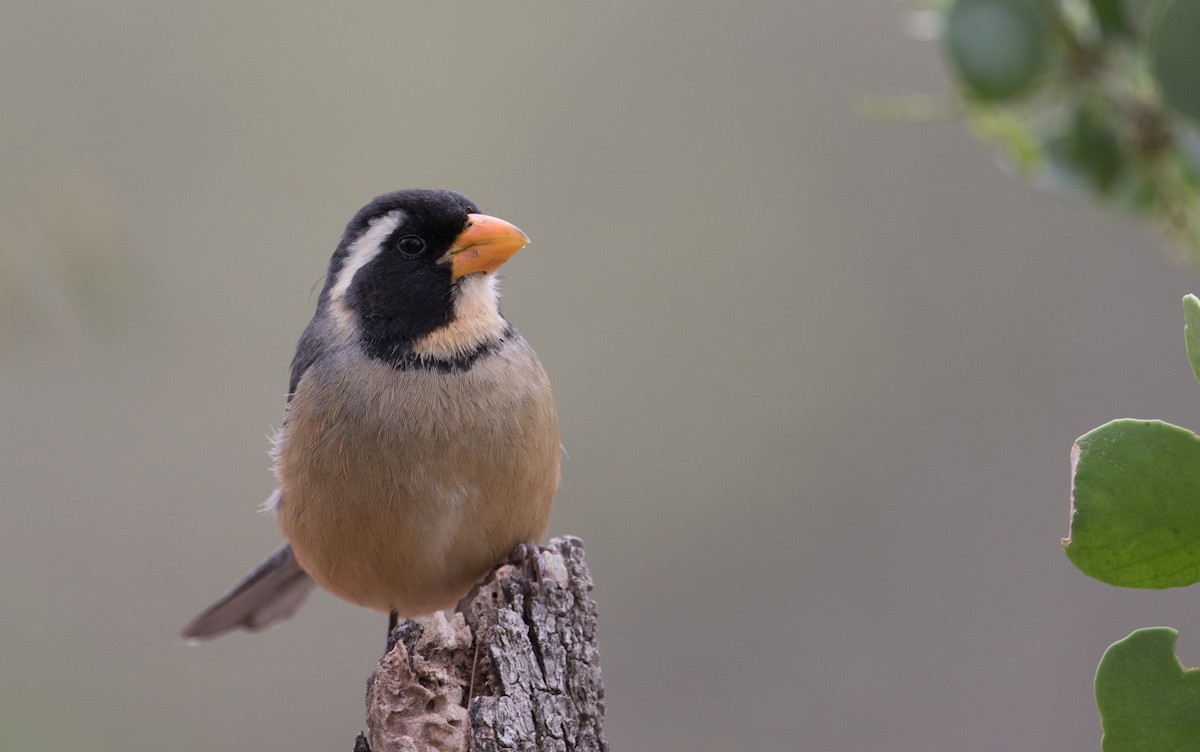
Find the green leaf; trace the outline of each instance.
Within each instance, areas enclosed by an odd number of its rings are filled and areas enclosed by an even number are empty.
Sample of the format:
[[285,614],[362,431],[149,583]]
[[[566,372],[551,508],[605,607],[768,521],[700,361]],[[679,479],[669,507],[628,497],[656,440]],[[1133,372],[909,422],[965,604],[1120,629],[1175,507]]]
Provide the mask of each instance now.
[[948,12],[945,37],[948,53],[963,83],[974,95],[986,100],[1007,100],[1028,92],[1047,67],[1051,40],[1050,23],[1042,6],[1031,0],[957,0]]
[[1006,151],[1015,168],[1024,171],[1031,171],[1040,167],[1043,160],[1043,148],[1027,122],[1007,108],[1001,107],[975,107],[967,112],[967,123],[978,138],[986,142],[993,142]]
[[1044,151],[1053,173],[1065,182],[1073,183],[1099,196],[1107,196],[1112,192],[1115,182],[1125,168],[1125,159],[1115,128],[1109,120],[1114,116],[1097,102],[1078,105],[1066,129],[1048,141]]
[[1166,102],[1177,111],[1196,120],[1200,120],[1200,3],[1195,0],[1159,0],[1149,12],[1151,23],[1149,35],[1152,68]]
[[1144,27],[1147,13],[1155,0],[1125,0],[1124,4],[1125,17],[1130,20],[1130,25],[1136,30]]
[[1185,318],[1185,339],[1188,356],[1195,377],[1200,383],[1200,299],[1190,293],[1183,298],[1183,303]]
[[1081,107],[1076,113],[1072,123],[1072,136],[1077,156],[1085,172],[1098,192],[1103,194],[1109,191],[1123,167],[1123,157],[1114,127],[1111,124],[1106,112],[1088,107]]
[[1070,536],[1063,541],[1067,557],[1087,575],[1112,585],[1142,588],[1182,587],[1200,581],[1200,437],[1184,429],[1159,421],[1125,420],[1112,421],[1080,437],[1072,450],[1073,480]]
[[1105,38],[1111,38],[1130,34],[1131,29],[1123,0],[1089,0],[1100,27],[1102,33]]
[[1184,668],[1176,657],[1174,647],[1178,634],[1174,629],[1159,627],[1138,630],[1108,648],[1096,672],[1095,692],[1104,732],[1102,747],[1105,752],[1148,752],[1154,750],[1185,752],[1200,750],[1200,670]]

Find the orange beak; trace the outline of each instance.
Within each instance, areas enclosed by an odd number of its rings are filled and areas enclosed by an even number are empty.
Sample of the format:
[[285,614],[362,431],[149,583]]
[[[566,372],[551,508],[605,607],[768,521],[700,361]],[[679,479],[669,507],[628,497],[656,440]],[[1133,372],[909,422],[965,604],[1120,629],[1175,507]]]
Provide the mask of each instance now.
[[452,279],[456,280],[467,275],[481,272],[492,273],[531,241],[518,227],[492,216],[480,214],[468,214],[467,226],[455,240],[448,253],[451,263]]

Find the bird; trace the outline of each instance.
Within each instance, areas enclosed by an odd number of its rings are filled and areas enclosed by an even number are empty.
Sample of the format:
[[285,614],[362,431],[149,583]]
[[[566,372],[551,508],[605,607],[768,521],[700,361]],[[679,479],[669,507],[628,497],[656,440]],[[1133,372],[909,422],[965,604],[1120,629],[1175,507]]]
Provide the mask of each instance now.
[[292,364],[285,414],[271,448],[278,486],[263,506],[275,514],[285,543],[182,630],[184,639],[201,642],[237,628],[258,631],[294,614],[316,584],[344,600],[389,614],[389,635],[399,620],[451,608],[514,550],[529,550],[545,533],[560,477],[560,449],[556,406],[546,372],[531,347],[500,313],[496,270],[530,241],[516,225],[483,213],[463,194],[441,189],[404,189],[376,196],[352,217],[332,255],[314,315],[300,337]]

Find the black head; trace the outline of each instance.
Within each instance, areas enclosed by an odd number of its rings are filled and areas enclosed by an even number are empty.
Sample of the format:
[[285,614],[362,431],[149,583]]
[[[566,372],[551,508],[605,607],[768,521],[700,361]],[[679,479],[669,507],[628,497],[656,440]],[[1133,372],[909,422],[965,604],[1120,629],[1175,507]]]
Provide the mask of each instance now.
[[369,354],[397,363],[410,355],[412,343],[455,320],[455,297],[470,277],[490,273],[528,240],[509,223],[479,214],[477,207],[461,194],[445,190],[402,190],[378,196],[352,218],[331,260],[320,306],[359,336]]
[[446,190],[401,190],[377,197],[360,210],[350,222],[331,261],[327,285],[335,292],[340,280],[344,287],[342,299],[346,308],[357,317],[364,333],[389,338],[414,339],[446,323],[452,315],[451,294],[453,283],[450,266],[445,260],[446,252],[466,226],[469,214],[477,212],[477,207],[462,195]]

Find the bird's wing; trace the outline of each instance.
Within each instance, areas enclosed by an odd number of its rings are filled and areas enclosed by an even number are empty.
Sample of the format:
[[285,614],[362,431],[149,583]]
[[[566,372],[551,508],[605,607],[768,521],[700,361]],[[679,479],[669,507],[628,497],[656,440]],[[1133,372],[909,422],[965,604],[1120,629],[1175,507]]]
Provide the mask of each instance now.
[[320,341],[321,337],[316,316],[313,321],[309,324],[301,336],[292,362],[290,379],[287,397],[289,403],[302,377],[307,370],[318,358],[323,349]]
[[185,639],[196,641],[213,638],[238,626],[255,632],[290,616],[299,608],[316,583],[299,567],[290,544],[285,544],[236,584],[220,599],[197,617],[183,629],[182,635]]

